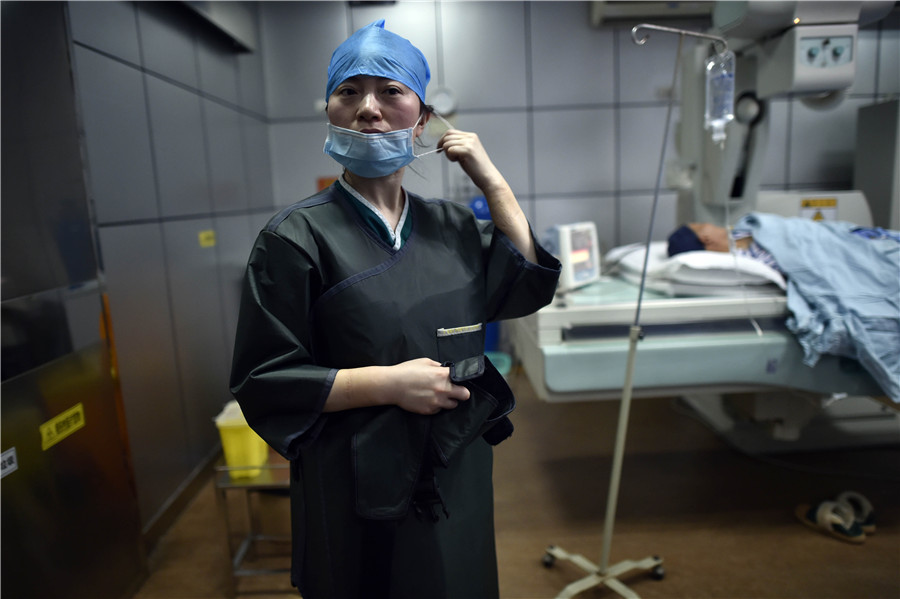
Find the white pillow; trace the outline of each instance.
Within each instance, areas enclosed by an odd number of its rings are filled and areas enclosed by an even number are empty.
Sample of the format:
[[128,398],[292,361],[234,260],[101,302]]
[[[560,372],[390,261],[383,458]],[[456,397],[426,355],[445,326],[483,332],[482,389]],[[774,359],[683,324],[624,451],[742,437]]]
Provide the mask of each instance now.
[[[761,285],[774,284],[783,289],[787,288],[782,273],[759,261],[742,255],[735,255],[725,252],[703,251],[684,252],[671,257],[667,255],[667,242],[659,241],[650,243],[650,250],[647,262],[647,278],[663,279],[678,283],[706,286]],[[640,276],[644,265],[644,244],[633,244],[610,250],[605,257],[608,265],[617,263],[624,273],[631,278],[635,275]]]

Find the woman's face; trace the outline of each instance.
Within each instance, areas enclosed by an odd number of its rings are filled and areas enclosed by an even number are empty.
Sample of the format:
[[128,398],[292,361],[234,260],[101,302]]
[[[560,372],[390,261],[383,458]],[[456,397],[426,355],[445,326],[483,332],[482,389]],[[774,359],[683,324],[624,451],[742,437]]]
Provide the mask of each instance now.
[[422,112],[421,102],[417,94],[401,83],[387,78],[361,75],[348,78],[339,85],[328,99],[326,113],[332,125],[365,133],[386,132],[408,128],[418,124],[414,133],[416,137],[424,130],[424,119],[419,123]]

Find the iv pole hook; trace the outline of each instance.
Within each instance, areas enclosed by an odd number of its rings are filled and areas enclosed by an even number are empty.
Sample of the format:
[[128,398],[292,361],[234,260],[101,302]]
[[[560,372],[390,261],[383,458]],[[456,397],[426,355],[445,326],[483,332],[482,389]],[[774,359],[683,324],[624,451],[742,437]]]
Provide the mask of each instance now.
[[647,23],[635,25],[632,29],[632,38],[635,43],[639,45],[645,44],[649,38],[649,34],[645,34],[641,37],[638,36],[638,31],[642,29],[648,29],[678,34],[682,36],[691,36],[711,40],[714,45],[719,44],[722,49],[716,48],[717,54],[723,54],[729,49],[726,40],[722,37],[686,30],[656,25]]

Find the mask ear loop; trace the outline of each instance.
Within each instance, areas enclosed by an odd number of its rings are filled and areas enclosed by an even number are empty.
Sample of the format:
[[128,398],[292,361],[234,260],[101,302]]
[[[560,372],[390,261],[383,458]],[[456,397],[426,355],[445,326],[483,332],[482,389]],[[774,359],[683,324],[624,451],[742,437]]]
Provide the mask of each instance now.
[[438,118],[443,124],[447,126],[448,129],[454,129],[454,126],[445,118],[438,112],[432,108],[431,113],[431,114]]
[[[427,110],[440,121],[449,129],[454,129],[454,126],[445,118],[438,112],[433,108]],[[416,158],[420,158],[431,154],[443,152],[443,148],[436,148],[436,149],[425,152],[421,154],[415,155]]]

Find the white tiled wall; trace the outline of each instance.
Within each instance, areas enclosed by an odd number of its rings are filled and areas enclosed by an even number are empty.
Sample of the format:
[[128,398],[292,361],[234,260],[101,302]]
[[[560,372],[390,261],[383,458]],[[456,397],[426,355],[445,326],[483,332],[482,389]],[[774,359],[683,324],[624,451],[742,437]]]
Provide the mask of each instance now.
[[[645,46],[632,43],[630,25],[590,26],[588,2],[454,2],[446,1],[401,1],[391,5],[358,7],[342,2],[268,2],[262,12],[276,202],[282,206],[313,193],[318,176],[335,176],[340,168],[321,153],[324,116],[313,108],[324,93],[325,73],[332,50],[355,29],[383,17],[389,29],[411,40],[426,56],[433,71],[430,90],[444,85],[459,98],[455,126],[475,131],[509,181],[538,232],[555,223],[594,219],[604,248],[646,238],[679,37],[655,32]],[[776,99],[769,104],[770,135],[763,175],[764,189],[850,188],[856,108],[900,91],[900,44],[896,9],[884,22],[864,28],[859,34],[857,78],[846,100],[833,110],[815,111],[793,98]],[[465,200],[470,192],[459,168],[434,155],[416,163],[416,173],[407,172],[406,186],[419,194]],[[662,239],[675,225],[675,192],[662,190],[653,236]],[[666,159],[674,159],[674,133],[669,136]],[[674,23],[697,30],[703,23]],[[671,121],[674,128],[679,112],[676,104]]]
[[527,40],[525,24],[526,11],[520,2],[464,2],[440,4],[440,11],[443,36],[442,45],[442,58],[445,71],[444,84],[458,95],[461,109],[472,110],[495,109],[524,109],[528,106],[527,83],[529,74],[526,63],[526,44]]
[[[72,2],[58,8],[68,16],[75,87],[83,137],[83,155],[103,277],[115,329],[118,367],[142,523],[145,527],[156,521],[215,448],[219,440],[211,420],[230,397],[226,384],[242,276],[253,237],[273,211],[270,130],[261,52],[240,54],[182,3],[128,2]],[[290,159],[282,152],[279,173],[291,173]],[[314,127],[309,122],[289,126]],[[337,25],[342,36],[346,23]]]
[[[589,193],[595,190],[609,192],[615,189],[615,157],[616,135],[614,112],[612,108],[593,108],[574,107],[563,110],[542,110],[533,112],[534,139],[533,143],[534,193],[541,194]],[[516,189],[517,194],[529,191]]]
[[[583,105],[611,105],[615,103],[616,88],[612,83],[615,78],[615,32],[609,29],[592,29],[586,26],[586,6],[581,2],[535,2],[530,7],[530,45],[532,105],[536,107]],[[573,23],[579,23],[584,26],[573,27]]]
[[[645,44],[637,45],[632,40],[630,27],[616,27],[616,50],[618,55],[617,76],[615,84],[618,88],[617,101],[621,103],[632,103],[665,102],[671,89],[676,54],[678,47],[678,36],[655,32],[651,34]],[[675,23],[670,26],[683,26],[689,29],[699,30],[703,25],[689,23],[681,24]]]
[[151,129],[153,133],[153,146],[162,216],[168,216],[206,213],[211,211],[211,203],[202,122],[201,98],[192,92],[170,84],[161,79],[148,77],[146,83]]
[[268,116],[276,121],[283,119],[302,119],[316,116],[316,101],[324,98],[326,79],[326,71],[333,49],[347,36],[350,29],[348,10],[344,2],[267,2],[261,6],[262,29],[261,42],[261,52],[264,57],[264,68],[268,107]]

